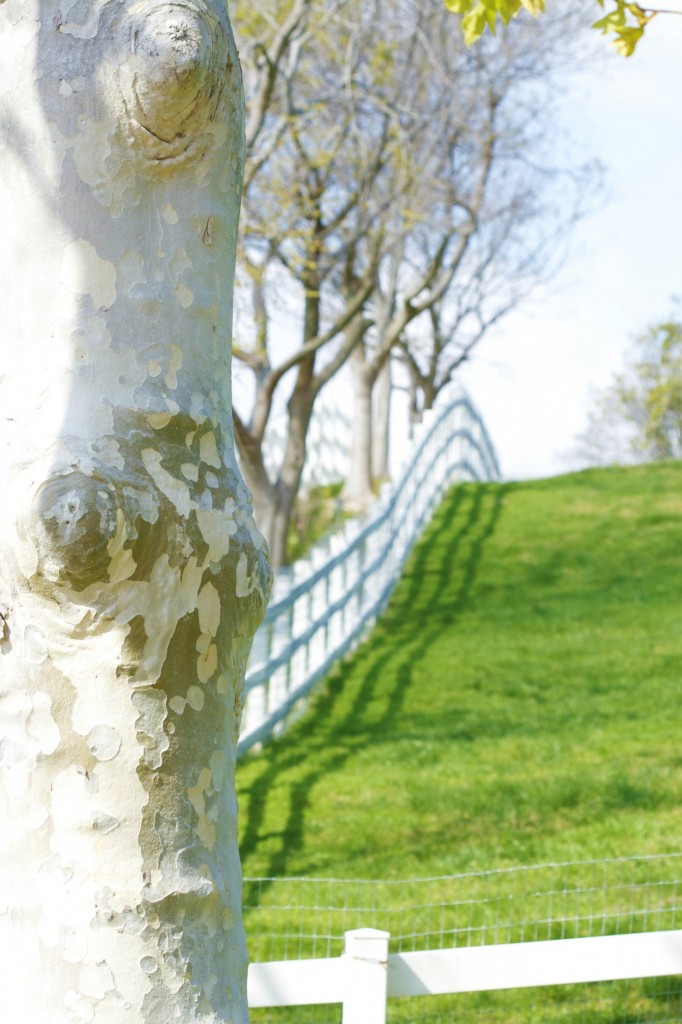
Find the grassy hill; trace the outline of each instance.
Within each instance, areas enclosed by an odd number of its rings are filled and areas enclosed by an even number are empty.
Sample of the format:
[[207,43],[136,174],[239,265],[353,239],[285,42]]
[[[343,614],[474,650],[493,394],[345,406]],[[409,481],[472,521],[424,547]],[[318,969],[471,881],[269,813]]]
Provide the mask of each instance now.
[[382,622],[351,659],[332,674],[303,717],[280,739],[238,765],[244,874],[396,879],[479,871],[538,863],[678,852],[682,842],[682,464],[664,463],[634,468],[589,471],[543,481],[459,486],[448,495],[414,554]]

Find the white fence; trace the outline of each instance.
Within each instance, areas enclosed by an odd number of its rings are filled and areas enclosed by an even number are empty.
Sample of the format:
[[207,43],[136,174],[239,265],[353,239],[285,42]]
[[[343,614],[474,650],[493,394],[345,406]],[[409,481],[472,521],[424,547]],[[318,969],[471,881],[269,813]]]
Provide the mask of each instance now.
[[529,866],[423,879],[363,880],[272,878],[245,878],[245,921],[254,960],[249,972],[249,1002],[255,1024],[296,1020],[298,1024],[383,1024],[386,1014],[391,1022],[442,1024],[479,1021],[490,1024],[521,1020],[525,1024],[679,1024],[682,1020],[682,853]]
[[[306,443],[309,451],[315,451],[315,458],[306,460],[303,471],[301,488],[303,493],[314,487],[332,484],[345,479],[349,461],[349,447],[352,425],[347,410],[340,407],[339,402],[327,397],[324,390],[320,399],[316,401],[308,430]],[[286,416],[279,416],[269,423],[265,438],[264,455],[266,469],[275,478],[283,458],[287,442],[288,422]]]
[[344,531],[331,536],[327,543],[313,548],[309,557],[277,575],[271,603],[254,642],[246,678],[246,697],[239,748],[240,753],[271,735],[293,707],[366,632],[386,604],[412,547],[448,488],[456,481],[499,479],[496,456],[482,420],[465,394],[443,394],[437,407],[427,413],[417,432],[411,455],[396,484],[384,487],[380,498],[365,517],[347,522]]
[[345,952],[340,957],[252,964],[248,974],[248,1001],[251,1008],[336,1004],[343,1005],[342,1024],[385,1024],[387,999],[394,997],[427,996],[670,976],[682,973],[682,930],[594,937],[388,954],[389,933],[372,928],[346,932]]

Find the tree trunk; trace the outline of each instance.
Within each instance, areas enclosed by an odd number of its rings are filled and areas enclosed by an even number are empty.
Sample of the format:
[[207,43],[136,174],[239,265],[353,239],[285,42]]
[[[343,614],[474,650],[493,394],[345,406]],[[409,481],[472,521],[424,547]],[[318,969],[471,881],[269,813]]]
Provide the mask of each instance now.
[[384,362],[375,382],[374,391],[374,421],[372,431],[372,472],[373,480],[377,482],[389,480],[390,424],[391,390],[391,366],[389,357]]
[[421,413],[419,403],[419,394],[420,380],[413,366],[408,361],[407,366],[409,375],[408,396],[408,438],[411,442],[414,437],[415,429],[421,421]]
[[344,506],[350,510],[360,510],[372,501],[374,495],[372,487],[372,399],[373,377],[366,362],[362,342],[351,353],[349,363],[352,375],[352,426],[348,473],[341,496]]
[[266,516],[267,526],[264,530],[269,543],[272,564],[276,569],[288,564],[288,534],[294,503],[298,494],[306,456],[306,438],[315,398],[314,362],[307,360],[298,366],[296,383],[287,407],[288,423],[287,442],[278,479],[275,488],[275,499]]
[[0,470],[0,942],[2,1020],[32,1024],[211,1024],[246,1021],[246,959],[241,921],[234,767],[245,660],[269,590],[269,568],[234,457],[229,370],[233,271],[243,157],[243,105],[237,56],[223,0],[146,0],[133,4],[9,0],[0,7],[0,260],[3,281]]
[[423,407],[423,411],[429,410],[433,408],[436,399],[438,395],[438,390],[433,379],[430,377],[425,377],[422,383]]

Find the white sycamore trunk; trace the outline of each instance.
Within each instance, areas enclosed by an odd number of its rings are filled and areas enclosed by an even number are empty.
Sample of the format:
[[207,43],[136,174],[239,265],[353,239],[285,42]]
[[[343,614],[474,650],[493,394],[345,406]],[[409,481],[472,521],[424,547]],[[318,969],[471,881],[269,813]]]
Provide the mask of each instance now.
[[239,65],[223,0],[0,0],[0,597],[0,1020],[9,1024],[240,1024],[247,1019],[234,771],[244,665],[270,587],[267,559],[233,455],[229,366],[233,271],[243,156],[243,107]]
[[391,363],[389,355],[386,359],[378,373],[373,392],[373,408],[374,420],[372,430],[372,474],[374,482],[383,483],[389,479],[391,400],[392,385],[391,376]]
[[348,470],[341,497],[345,507],[351,511],[359,511],[371,503],[374,497],[372,486],[372,396],[373,382],[371,369],[367,363],[361,343],[352,351],[349,361],[353,381],[352,396],[352,428]]

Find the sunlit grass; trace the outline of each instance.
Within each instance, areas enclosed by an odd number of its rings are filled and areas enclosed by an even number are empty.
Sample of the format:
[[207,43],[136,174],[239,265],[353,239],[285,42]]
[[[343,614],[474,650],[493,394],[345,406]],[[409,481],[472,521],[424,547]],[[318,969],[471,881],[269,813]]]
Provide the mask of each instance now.
[[304,717],[282,738],[239,765],[243,872],[247,875],[316,875],[355,878],[408,878],[547,862],[670,852],[682,849],[682,685],[682,466],[666,463],[638,468],[591,471],[546,481],[460,486],[448,496],[414,554],[383,620],[353,658],[332,674]]

